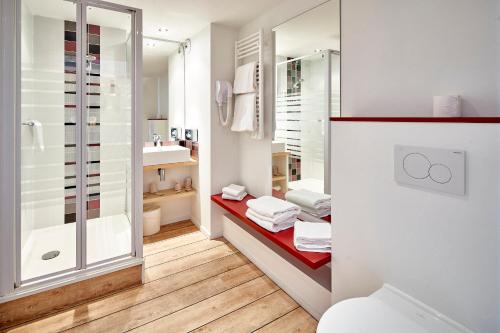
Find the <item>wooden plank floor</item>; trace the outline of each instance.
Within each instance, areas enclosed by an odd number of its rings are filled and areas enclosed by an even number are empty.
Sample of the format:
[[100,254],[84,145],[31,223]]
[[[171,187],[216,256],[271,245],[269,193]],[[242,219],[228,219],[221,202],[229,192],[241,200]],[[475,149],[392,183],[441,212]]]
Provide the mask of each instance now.
[[59,332],[63,331],[76,332],[190,332],[273,332],[316,332],[317,321],[313,318],[234,247],[224,239],[208,240],[189,220],[162,227],[160,233],[144,238],[145,272],[146,283],[141,286],[125,290],[107,297],[77,306],[71,309],[12,328],[5,332]]

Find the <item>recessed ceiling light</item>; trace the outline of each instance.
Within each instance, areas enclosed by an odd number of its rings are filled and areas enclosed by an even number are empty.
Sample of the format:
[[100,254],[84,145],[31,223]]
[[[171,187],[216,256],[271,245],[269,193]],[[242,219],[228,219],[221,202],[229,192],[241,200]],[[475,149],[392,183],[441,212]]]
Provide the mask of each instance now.
[[157,29],[159,30],[158,31],[162,33],[168,32],[168,29],[165,27],[161,27]]

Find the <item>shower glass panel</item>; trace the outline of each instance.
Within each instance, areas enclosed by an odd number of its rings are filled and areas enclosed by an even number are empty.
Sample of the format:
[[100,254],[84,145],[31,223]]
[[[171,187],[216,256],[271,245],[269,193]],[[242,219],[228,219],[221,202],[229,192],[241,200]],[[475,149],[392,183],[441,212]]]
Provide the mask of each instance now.
[[126,12],[120,12],[89,6],[86,10],[87,26],[86,43],[87,47],[86,66],[86,92],[84,100],[87,123],[84,130],[86,134],[87,144],[84,156],[86,167],[84,181],[86,189],[84,195],[87,207],[86,214],[86,224],[87,264],[92,264],[127,255],[132,253],[131,198],[132,108],[132,44],[131,39],[132,15]]
[[[75,123],[76,97],[76,4],[59,0],[24,0],[19,2],[20,16],[20,116],[20,186],[21,190],[19,202],[20,220],[18,227],[18,248],[17,283],[25,282],[76,269],[79,264],[77,257],[77,204],[76,164],[75,151],[79,150]],[[55,7],[57,11],[49,10]]]
[[328,95],[327,87],[329,55],[326,51],[315,54],[293,59],[284,60],[276,64],[276,123],[275,140],[286,143],[286,150],[290,152],[289,161],[289,189],[305,188],[317,192],[323,193],[325,189],[324,185],[325,165],[325,128],[327,119],[326,115]]

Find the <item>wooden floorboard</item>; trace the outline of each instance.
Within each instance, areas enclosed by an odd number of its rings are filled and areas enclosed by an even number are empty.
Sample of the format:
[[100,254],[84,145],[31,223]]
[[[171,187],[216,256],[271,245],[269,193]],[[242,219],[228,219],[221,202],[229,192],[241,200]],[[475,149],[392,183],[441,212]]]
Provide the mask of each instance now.
[[302,308],[298,308],[290,312],[286,315],[255,331],[257,333],[312,333],[316,332],[317,325],[317,321],[308,313]]
[[162,251],[145,257],[145,267],[148,268],[158,265],[166,263],[186,256],[191,255],[198,253],[223,245],[228,242],[225,239],[221,238],[220,239],[210,240],[207,239],[200,241],[177,247],[167,251]]
[[241,308],[225,316],[219,318],[193,331],[197,333],[206,333],[225,332],[238,333],[251,332],[262,327],[293,310],[299,307],[294,300],[281,290],[275,292]]
[[186,270],[192,267],[221,258],[234,253],[238,252],[236,248],[230,244],[224,244],[205,251],[174,260],[148,268],[145,272],[145,282],[147,283],[183,270]]
[[191,232],[167,239],[159,241],[153,243],[145,244],[143,248],[143,254],[145,257],[160,252],[165,251],[181,246],[207,239],[205,235],[199,231]]
[[34,321],[11,329],[5,332],[117,332],[131,331],[150,332],[254,332],[315,332],[317,322],[233,246],[224,239],[209,240],[190,222],[183,221],[175,224],[162,227],[160,233],[147,237],[144,247],[146,267],[145,273],[146,281],[144,285],[119,292],[110,296],[77,306],[69,310]]
[[246,305],[279,289],[267,276],[263,276],[205,300],[167,316],[162,317],[159,319],[137,328],[132,332],[158,332],[169,333],[188,332],[229,313]]
[[148,244],[167,239],[175,237],[189,233],[198,231],[197,227],[193,225],[189,226],[176,229],[170,230],[150,236],[144,238],[144,244]]

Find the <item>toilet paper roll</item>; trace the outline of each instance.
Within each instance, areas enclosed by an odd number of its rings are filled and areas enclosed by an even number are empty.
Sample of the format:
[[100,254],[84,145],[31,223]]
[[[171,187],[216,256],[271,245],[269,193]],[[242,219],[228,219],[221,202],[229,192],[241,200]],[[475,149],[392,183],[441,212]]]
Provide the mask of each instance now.
[[434,96],[433,101],[433,113],[434,117],[462,117],[461,106],[461,99],[460,95],[447,95],[445,96]]

